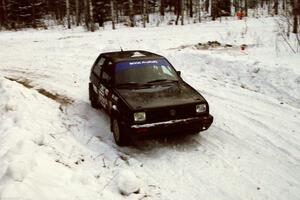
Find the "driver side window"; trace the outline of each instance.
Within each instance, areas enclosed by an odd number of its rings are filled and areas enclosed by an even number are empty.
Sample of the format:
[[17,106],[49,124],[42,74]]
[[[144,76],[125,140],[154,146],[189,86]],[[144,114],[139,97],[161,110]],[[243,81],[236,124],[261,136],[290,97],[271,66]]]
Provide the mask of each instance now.
[[106,65],[103,69],[103,71],[101,77],[101,83],[106,84],[108,86],[110,83],[111,85],[112,77],[110,71],[111,71],[110,68],[111,70],[111,65]]
[[102,68],[104,63],[105,63],[105,58],[101,57],[94,67],[93,72],[94,72],[96,76],[100,77],[101,71]]

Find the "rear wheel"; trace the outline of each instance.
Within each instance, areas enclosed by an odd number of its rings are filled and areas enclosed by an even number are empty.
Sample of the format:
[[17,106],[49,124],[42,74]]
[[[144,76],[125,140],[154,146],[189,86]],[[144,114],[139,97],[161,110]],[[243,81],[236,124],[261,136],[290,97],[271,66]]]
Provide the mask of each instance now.
[[100,108],[99,107],[98,98],[97,100],[97,95],[93,89],[93,87],[91,83],[89,83],[89,97],[91,104],[92,107],[96,109]]
[[113,119],[112,122],[112,130],[114,138],[115,141],[117,145],[121,146],[125,146],[129,144],[129,139],[124,130],[117,119]]

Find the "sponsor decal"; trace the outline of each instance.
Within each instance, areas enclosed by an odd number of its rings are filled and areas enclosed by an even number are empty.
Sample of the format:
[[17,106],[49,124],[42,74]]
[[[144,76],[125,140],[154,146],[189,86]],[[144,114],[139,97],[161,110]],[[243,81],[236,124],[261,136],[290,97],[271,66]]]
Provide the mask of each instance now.
[[139,61],[129,62],[129,66],[130,64],[131,66],[134,65],[149,64],[158,64],[158,61],[156,60],[150,60],[148,61]]
[[118,101],[118,97],[113,94],[112,93],[112,98],[116,103]]
[[98,94],[98,89],[97,88],[93,83],[93,89],[96,94]]
[[121,62],[116,64],[116,72],[120,72],[124,70],[133,68],[142,67],[146,67],[150,65],[151,66],[155,65],[162,66],[169,66],[169,63],[164,59],[158,59],[154,60],[145,60],[129,61]]

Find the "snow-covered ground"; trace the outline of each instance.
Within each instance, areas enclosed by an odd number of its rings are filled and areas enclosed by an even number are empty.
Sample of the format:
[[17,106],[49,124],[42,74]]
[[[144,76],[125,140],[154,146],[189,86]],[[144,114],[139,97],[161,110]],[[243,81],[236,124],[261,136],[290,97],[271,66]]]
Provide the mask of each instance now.
[[[54,29],[41,31],[31,30],[16,32],[0,32],[0,199],[171,199],[284,199],[295,200],[300,198],[300,58],[299,54],[293,54],[278,34],[278,28],[273,17],[242,21],[232,20],[189,25],[142,28],[126,28],[93,32],[85,32],[81,29],[61,30]],[[119,50],[121,45],[123,49],[139,49],[152,51],[166,56],[177,69],[182,71],[183,78],[203,94],[208,101],[215,120],[210,129],[198,135],[136,142],[134,146],[121,148],[115,145],[109,129],[109,120],[105,114],[91,108],[88,99],[88,86],[90,67],[100,52]],[[234,46],[226,48],[221,47],[206,49],[198,45],[210,41],[219,41],[222,45],[229,44]],[[248,45],[244,51],[239,50],[242,44]],[[137,192],[125,196],[120,193]]]

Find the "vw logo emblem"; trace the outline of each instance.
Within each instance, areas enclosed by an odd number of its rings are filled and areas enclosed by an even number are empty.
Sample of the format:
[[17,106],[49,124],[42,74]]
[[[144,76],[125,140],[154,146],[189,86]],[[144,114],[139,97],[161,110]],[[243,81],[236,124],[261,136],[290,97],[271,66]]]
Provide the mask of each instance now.
[[173,116],[177,115],[176,114],[176,110],[172,109],[170,111],[170,115]]

